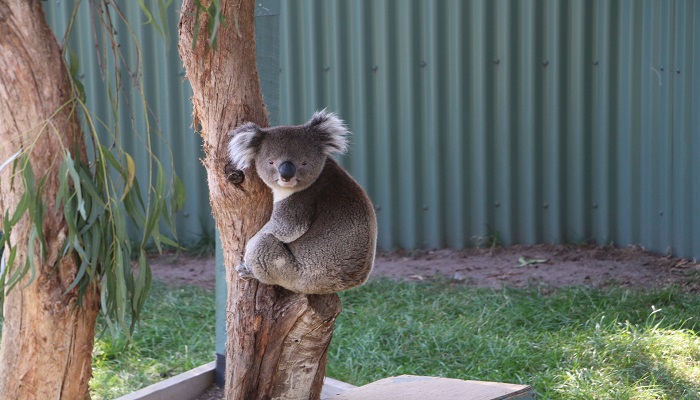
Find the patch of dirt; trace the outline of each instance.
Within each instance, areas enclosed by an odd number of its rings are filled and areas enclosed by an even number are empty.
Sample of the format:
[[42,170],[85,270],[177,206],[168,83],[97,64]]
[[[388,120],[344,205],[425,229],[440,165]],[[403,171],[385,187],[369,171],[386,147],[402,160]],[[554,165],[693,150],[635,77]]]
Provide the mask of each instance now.
[[153,255],[149,257],[153,278],[172,286],[191,285],[213,290],[215,287],[215,259],[213,256],[209,257],[198,257],[183,255],[178,255],[171,253],[165,253],[160,255]]
[[[677,285],[684,291],[700,293],[700,265],[697,261],[657,255],[636,247],[617,248],[596,246],[535,245],[503,247],[488,249],[401,251],[382,253],[377,255],[372,277],[385,277],[398,281],[420,281],[438,278],[446,278],[472,286],[495,288],[504,286],[523,287],[530,285],[541,285],[554,287],[585,286],[600,288],[612,287],[649,288]],[[213,257],[200,258],[168,254],[152,257],[151,264],[154,278],[172,285],[194,285],[213,290],[215,283],[215,261]]]

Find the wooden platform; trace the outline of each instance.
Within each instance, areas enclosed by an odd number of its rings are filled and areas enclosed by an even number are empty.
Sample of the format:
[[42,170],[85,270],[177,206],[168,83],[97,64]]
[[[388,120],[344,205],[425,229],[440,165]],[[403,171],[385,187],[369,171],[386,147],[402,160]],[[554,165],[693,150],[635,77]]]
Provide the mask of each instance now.
[[529,386],[512,384],[475,381],[468,381],[436,377],[402,375],[402,376],[386,378],[363,386],[347,390],[326,399],[336,400],[384,400],[388,399],[411,400],[500,400],[510,399],[515,400],[535,400],[534,392]]
[[[451,400],[535,400],[534,391],[528,386],[511,384],[461,380],[435,377],[404,375],[387,378],[359,387],[326,377],[321,396],[322,400]],[[214,371],[216,363],[212,362],[119,398],[116,400],[191,400],[196,398],[210,387],[214,381]]]

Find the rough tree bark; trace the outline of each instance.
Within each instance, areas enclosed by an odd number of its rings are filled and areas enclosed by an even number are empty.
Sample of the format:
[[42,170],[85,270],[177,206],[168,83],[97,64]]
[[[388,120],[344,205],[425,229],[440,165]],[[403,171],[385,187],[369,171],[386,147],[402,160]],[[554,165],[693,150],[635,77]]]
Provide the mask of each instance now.
[[271,193],[253,171],[246,171],[243,181],[240,172],[228,168],[227,144],[229,132],[242,122],[251,121],[266,127],[267,121],[256,65],[254,33],[254,0],[221,1],[223,20],[217,34],[217,49],[207,49],[206,24],[210,22],[204,14],[200,16],[200,27],[195,49],[193,43],[197,0],[184,0],[181,14],[179,51],[193,89],[194,125],[200,129],[204,144],[205,158],[203,162],[207,172],[213,213],[221,236],[228,289],[225,392],[227,399],[319,399],[323,381],[327,351],[336,317],[341,310],[338,295],[308,296],[295,294],[278,287],[267,286],[254,281],[238,280],[233,268],[241,262],[246,241],[269,219],[272,202]]
[[[40,0],[0,0],[0,161],[6,160],[19,149],[31,149],[30,161],[37,180],[43,173],[48,177],[42,195],[46,211],[43,224],[43,233],[47,243],[47,257],[43,260],[36,254],[28,254],[27,243],[31,228],[26,217],[12,230],[11,241],[19,248],[15,266],[22,266],[28,257],[33,257],[37,266],[36,277],[28,287],[29,275],[6,296],[0,356],[0,399],[89,399],[88,384],[91,374],[91,362],[96,316],[99,309],[99,294],[97,290],[87,290],[82,309],[76,306],[76,290],[66,293],[78,270],[72,253],[61,259],[60,251],[66,231],[62,212],[53,212],[58,185],[57,174],[64,155],[57,149],[79,149],[81,158],[85,160],[85,146],[82,131],[70,106],[59,109],[69,101],[71,93],[69,81],[58,43],[47,25]],[[0,214],[14,210],[24,191],[21,179],[10,180],[12,167],[0,172]]]

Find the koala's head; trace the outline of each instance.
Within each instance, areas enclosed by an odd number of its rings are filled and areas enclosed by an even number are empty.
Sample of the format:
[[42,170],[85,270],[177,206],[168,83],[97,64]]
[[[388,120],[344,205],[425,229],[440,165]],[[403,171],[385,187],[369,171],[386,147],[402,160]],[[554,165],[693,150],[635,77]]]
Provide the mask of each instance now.
[[254,164],[259,175],[266,184],[272,188],[276,201],[295,192],[305,189],[317,179],[322,171],[328,156],[335,153],[344,153],[348,146],[346,137],[349,133],[344,123],[333,113],[323,110],[316,112],[306,124],[297,126],[283,126],[268,128],[262,128],[252,123],[243,124],[231,132],[232,139],[229,144],[229,157],[238,169],[245,169]]

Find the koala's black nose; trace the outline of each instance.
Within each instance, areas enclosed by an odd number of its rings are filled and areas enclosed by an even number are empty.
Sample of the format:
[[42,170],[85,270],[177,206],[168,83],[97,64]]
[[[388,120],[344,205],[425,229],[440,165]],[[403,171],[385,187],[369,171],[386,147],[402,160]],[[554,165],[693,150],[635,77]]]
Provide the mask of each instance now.
[[289,161],[286,161],[279,166],[278,171],[282,180],[286,182],[293,178],[295,174],[296,170],[296,169],[293,163]]

